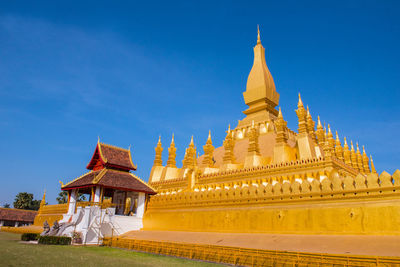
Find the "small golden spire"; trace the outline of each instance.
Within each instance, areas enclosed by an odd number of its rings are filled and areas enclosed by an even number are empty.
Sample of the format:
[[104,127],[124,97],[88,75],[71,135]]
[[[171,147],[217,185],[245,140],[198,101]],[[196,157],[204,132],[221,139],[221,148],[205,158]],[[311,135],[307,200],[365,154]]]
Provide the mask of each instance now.
[[340,139],[339,138],[337,130],[336,133],[336,142],[337,140],[340,144]]
[[172,135],[171,145],[175,144],[174,143],[174,132]]
[[194,145],[193,138],[193,134],[191,137],[190,145]]
[[210,140],[211,140],[211,130],[209,130],[209,132],[208,136],[207,141]]
[[321,127],[322,129],[322,125],[320,120],[320,116],[318,114],[318,122],[317,127]]
[[329,125],[328,123],[328,134],[331,133],[330,123]]
[[231,132],[230,123],[228,126],[228,134]]
[[373,173],[377,173],[377,172],[374,165],[372,155],[370,155],[371,167],[371,172]]
[[257,29],[258,33],[257,38],[257,44],[261,44],[260,33],[259,25],[257,25]]
[[298,101],[298,108],[303,107],[304,109],[304,107],[301,97],[300,93],[298,93],[299,100]]
[[352,140],[351,141],[351,151],[354,152],[352,151],[356,152],[355,151]]
[[361,153],[360,152],[359,146],[357,141],[356,143],[357,153]]
[[282,111],[281,112],[281,107],[279,107],[278,118],[283,118]]
[[344,137],[344,145],[347,146],[348,146],[346,137]]

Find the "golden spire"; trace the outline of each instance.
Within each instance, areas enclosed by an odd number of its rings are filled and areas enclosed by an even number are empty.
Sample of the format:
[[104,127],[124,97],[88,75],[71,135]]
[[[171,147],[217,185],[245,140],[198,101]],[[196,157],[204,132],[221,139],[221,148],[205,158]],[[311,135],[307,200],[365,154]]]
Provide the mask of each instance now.
[[358,168],[360,171],[360,172],[364,173],[363,163],[362,159],[362,155],[361,155],[358,143],[357,141],[356,146],[357,150],[356,152],[357,160]]
[[277,134],[276,135],[276,144],[285,144],[287,141],[286,129],[287,123],[284,119],[282,113],[281,109],[279,106],[279,111],[277,119],[275,122],[276,130]]
[[315,123],[312,118],[308,105],[307,104],[307,109],[306,122],[307,130],[316,145],[317,140],[315,132]]
[[211,130],[209,130],[208,138],[207,139],[206,144],[212,144],[211,134]]
[[203,166],[206,167],[210,167],[210,168],[214,166],[214,162],[213,157],[214,146],[212,145],[211,132],[209,129],[208,139],[207,137],[206,145],[203,146],[204,153],[204,157],[202,163]]
[[44,190],[44,193],[42,199],[40,203],[39,212],[40,214],[42,211],[42,207],[46,205],[46,199],[45,201],[46,195],[46,190]]
[[307,133],[306,115],[306,111],[304,107],[303,103],[301,99],[300,93],[299,92],[298,110],[297,108],[296,113],[298,117],[298,130],[299,134],[303,133]]
[[366,173],[370,173],[371,171],[369,165],[369,157],[368,159],[366,152],[365,153],[365,148],[363,145],[362,149],[363,147],[363,153],[362,157],[364,172]]
[[347,166],[352,166],[351,163],[351,153],[349,149],[349,147],[345,136],[344,138],[344,144],[343,149],[344,147],[344,152],[343,152],[345,164],[349,165]]
[[323,127],[320,120],[320,116],[318,116],[318,120],[316,134],[318,140],[318,144],[321,146],[323,146],[324,142],[325,142],[325,138],[323,137],[325,137]]
[[343,161],[344,157],[343,159],[343,148],[342,148],[338,133],[336,130],[335,150],[335,153],[337,158]]
[[301,94],[299,92],[298,95],[298,99],[299,97],[298,104],[298,108],[303,107],[304,109],[304,106],[301,98]]
[[332,132],[329,123],[328,126],[328,132],[327,136],[330,149],[332,149],[333,151],[335,144],[335,140],[334,140]]
[[351,143],[351,166],[356,170],[358,170],[357,157],[353,144],[352,140]]
[[377,172],[374,165],[372,155],[370,155],[371,167],[371,172],[373,173],[377,173]]
[[233,164],[235,161],[234,153],[234,149],[235,141],[232,134],[231,133],[230,126],[229,124],[228,132],[223,144],[225,151],[223,158],[223,162],[224,164],[229,163]]
[[176,167],[176,149],[174,141],[174,134],[172,134],[172,138],[170,146],[168,149],[169,154],[168,157],[167,163],[167,167]]
[[190,143],[188,148],[186,149],[185,154],[183,161],[183,168],[188,168],[193,167],[195,166],[197,162],[196,157],[196,149],[194,145],[193,138],[193,136],[192,135]]
[[261,43],[260,32],[258,27],[257,43],[254,49],[254,58],[253,65],[248,77],[247,81],[246,90],[243,94],[245,102],[249,107],[244,113],[248,115],[256,113],[263,114],[267,113],[271,113],[275,116],[277,115],[277,111],[275,108],[279,103],[279,95],[276,90],[273,78],[267,66],[265,58],[265,50]]
[[160,135],[158,140],[157,145],[155,148],[155,153],[156,151],[154,162],[154,164],[152,165],[157,166],[162,166],[162,152],[163,150],[161,142],[161,135]]

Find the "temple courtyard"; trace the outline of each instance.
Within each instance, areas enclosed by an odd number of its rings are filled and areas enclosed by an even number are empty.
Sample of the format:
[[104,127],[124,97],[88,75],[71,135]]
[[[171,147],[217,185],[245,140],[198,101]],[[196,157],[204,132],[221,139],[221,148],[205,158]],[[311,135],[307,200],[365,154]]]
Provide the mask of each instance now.
[[28,244],[20,243],[20,235],[11,233],[0,232],[0,266],[77,266],[81,265],[88,266],[216,266],[217,264],[184,259],[131,251],[120,249],[106,247],[88,246],[65,246]]

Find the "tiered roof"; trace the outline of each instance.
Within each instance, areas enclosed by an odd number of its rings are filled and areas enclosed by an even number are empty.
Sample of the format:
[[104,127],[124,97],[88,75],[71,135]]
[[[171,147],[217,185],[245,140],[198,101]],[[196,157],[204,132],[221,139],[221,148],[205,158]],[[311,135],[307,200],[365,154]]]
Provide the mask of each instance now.
[[104,169],[95,171],[91,171],[66,184],[62,186],[62,190],[68,190],[80,188],[90,187],[98,185],[107,188],[120,189],[118,190],[131,191],[142,192],[150,194],[156,194],[155,190],[148,185],[138,177],[131,173],[123,171],[110,169]]
[[91,171],[83,175],[66,184],[62,184],[61,189],[63,190],[67,190],[97,186],[101,186],[106,188],[110,188],[128,191],[144,192],[149,194],[153,194],[157,193],[154,189],[135,175],[129,172],[131,170],[135,170],[138,168],[133,164],[130,149],[125,149],[102,143],[99,140],[92,157],[86,168]]
[[96,170],[101,169],[106,167],[129,171],[130,170],[135,170],[138,168],[133,164],[130,150],[121,148],[107,144],[101,143],[98,141],[92,158],[87,166],[87,169],[92,170]]

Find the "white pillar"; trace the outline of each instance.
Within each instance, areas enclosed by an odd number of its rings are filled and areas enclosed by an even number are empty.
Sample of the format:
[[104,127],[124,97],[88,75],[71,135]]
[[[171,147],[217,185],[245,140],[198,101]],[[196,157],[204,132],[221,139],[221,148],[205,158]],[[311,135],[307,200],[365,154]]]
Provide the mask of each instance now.
[[0,221],[0,226],[1,228],[4,224],[4,221]]
[[75,213],[76,203],[76,189],[72,189],[74,190],[71,190],[71,192],[69,200],[68,215],[73,215]]
[[138,199],[138,205],[136,213],[136,216],[139,218],[143,218],[145,203],[145,193],[139,192]]
[[18,222],[16,220],[15,225],[15,227],[18,227]]
[[94,200],[93,202],[98,203],[100,202],[100,193],[101,192],[100,188],[101,190],[100,186],[96,186]]

